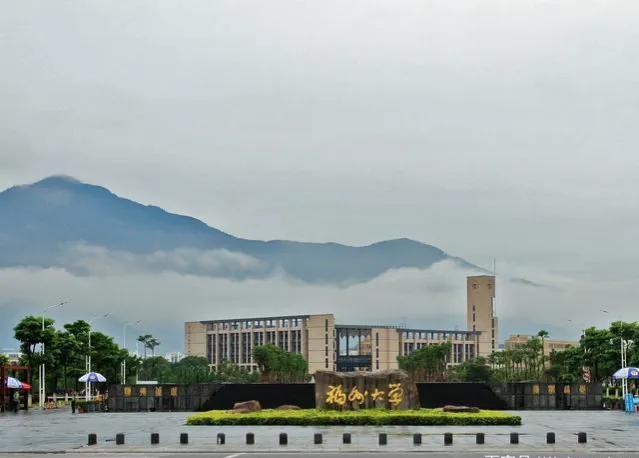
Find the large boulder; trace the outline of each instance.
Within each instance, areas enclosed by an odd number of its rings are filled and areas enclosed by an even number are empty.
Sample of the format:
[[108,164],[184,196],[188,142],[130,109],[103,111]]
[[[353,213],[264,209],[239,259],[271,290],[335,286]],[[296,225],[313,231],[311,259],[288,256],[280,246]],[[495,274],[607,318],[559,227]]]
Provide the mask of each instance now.
[[416,409],[420,407],[417,388],[406,372],[399,370],[394,370],[371,372],[338,372],[322,370],[314,373],[315,383],[315,389],[316,407],[320,409],[355,410],[370,408],[403,409]]
[[261,406],[258,400],[251,400],[249,401],[239,402],[234,404],[233,408],[234,412],[236,410],[246,410],[250,412],[256,412],[261,410]]

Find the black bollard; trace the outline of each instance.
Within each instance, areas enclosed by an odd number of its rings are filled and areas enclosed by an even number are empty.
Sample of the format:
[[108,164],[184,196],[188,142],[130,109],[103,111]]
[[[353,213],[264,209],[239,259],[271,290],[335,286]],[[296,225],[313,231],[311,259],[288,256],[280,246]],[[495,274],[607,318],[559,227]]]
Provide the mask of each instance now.
[[476,436],[476,444],[484,444],[485,442],[485,434],[483,433],[477,433]]
[[555,444],[556,439],[555,434],[554,432],[548,432],[546,435],[546,443],[549,444]]
[[323,442],[323,438],[321,433],[315,433],[314,436],[314,444],[322,444]]
[[416,434],[413,434],[413,445],[421,445],[422,443],[422,435],[418,433],[414,433]]
[[378,436],[378,444],[381,445],[387,445],[387,434],[385,433],[380,433]]
[[248,445],[252,445],[256,442],[255,441],[254,433],[247,433],[246,436],[246,444]]
[[351,444],[351,434],[349,433],[344,433],[343,436],[343,444]]
[[444,436],[444,445],[452,445],[453,443],[453,434],[451,433],[445,433]]
[[91,446],[92,445],[96,445],[97,443],[97,434],[93,433],[89,433],[91,434],[88,434],[88,440],[87,445]]
[[288,444],[288,438],[287,433],[280,433],[279,436],[279,445],[280,445],[284,446]]
[[587,433],[585,432],[579,432],[578,435],[578,443],[583,444],[587,443]]
[[151,433],[150,440],[152,445],[153,444],[159,444],[159,433]]
[[123,445],[125,442],[125,435],[122,433],[117,433],[116,436],[116,445]]
[[217,436],[217,444],[220,445],[224,445],[225,443],[225,434],[223,433],[218,433]]
[[510,433],[510,444],[518,444],[519,442],[519,433]]
[[181,433],[180,436],[180,444],[187,445],[189,441],[188,437],[188,433]]

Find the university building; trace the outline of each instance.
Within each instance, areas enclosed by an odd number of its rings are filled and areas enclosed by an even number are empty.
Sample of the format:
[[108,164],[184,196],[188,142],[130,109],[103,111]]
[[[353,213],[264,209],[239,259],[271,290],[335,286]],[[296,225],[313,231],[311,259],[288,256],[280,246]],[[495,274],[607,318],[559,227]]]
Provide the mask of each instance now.
[[[333,314],[322,314],[210,320],[185,323],[185,354],[191,356],[207,357],[212,368],[226,360],[251,371],[258,370],[252,355],[253,348],[266,344],[273,344],[287,351],[302,354],[308,363],[310,373],[323,369],[342,371],[364,370],[369,371],[392,369],[398,368],[397,357],[406,355],[426,345],[451,341],[450,364],[456,364],[491,352],[497,338],[496,329],[497,323],[494,311],[494,277],[490,276],[468,277],[469,292],[468,299],[474,301],[466,307],[471,314],[468,330],[412,329],[399,327],[371,325],[348,325],[336,324]],[[488,289],[490,284],[491,293],[483,294],[482,288]]]
[[[548,356],[554,351],[559,352],[563,351],[571,347],[576,348],[580,346],[580,342],[576,341],[550,338],[544,338],[544,354]],[[508,337],[504,342],[506,350],[515,348],[518,345],[524,344],[537,336],[519,334],[515,334]]]

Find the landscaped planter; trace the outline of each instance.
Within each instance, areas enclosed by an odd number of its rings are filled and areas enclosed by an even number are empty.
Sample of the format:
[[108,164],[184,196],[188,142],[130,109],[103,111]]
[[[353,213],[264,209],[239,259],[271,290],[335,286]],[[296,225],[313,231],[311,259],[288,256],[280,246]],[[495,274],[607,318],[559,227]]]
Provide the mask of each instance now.
[[187,425],[312,425],[317,426],[340,425],[448,425],[521,425],[521,417],[498,411],[481,411],[477,413],[453,413],[445,412],[441,409],[390,410],[382,409],[367,409],[352,411],[340,411],[311,409],[289,410],[266,409],[258,412],[240,413],[223,410],[214,410],[193,415],[187,418]]

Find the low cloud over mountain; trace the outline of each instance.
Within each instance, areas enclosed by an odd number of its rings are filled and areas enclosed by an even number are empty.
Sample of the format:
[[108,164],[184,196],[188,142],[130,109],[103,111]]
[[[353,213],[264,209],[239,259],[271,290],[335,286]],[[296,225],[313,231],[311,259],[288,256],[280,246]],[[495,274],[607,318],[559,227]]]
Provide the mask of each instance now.
[[433,246],[407,239],[389,240],[362,247],[356,247],[333,243],[308,243],[280,240],[262,241],[237,238],[193,218],[169,213],[155,206],[146,206],[117,196],[105,188],[80,182],[70,177],[54,176],[30,185],[12,187],[0,194],[0,265],[7,267],[17,266],[60,267],[75,273],[105,275],[116,272],[165,271],[234,279],[261,278],[280,272],[294,279],[310,283],[323,283],[344,285],[368,281],[391,269],[406,268],[426,268],[448,259],[464,268],[475,267],[462,259],[453,257]]

